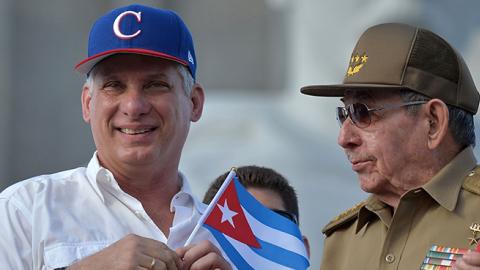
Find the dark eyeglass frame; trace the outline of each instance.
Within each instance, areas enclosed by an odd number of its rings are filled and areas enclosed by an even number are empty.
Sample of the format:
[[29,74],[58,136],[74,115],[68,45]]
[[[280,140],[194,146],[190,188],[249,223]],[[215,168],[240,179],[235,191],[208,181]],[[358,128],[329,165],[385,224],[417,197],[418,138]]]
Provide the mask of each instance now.
[[290,220],[296,224],[298,225],[298,217],[294,214],[290,212],[284,210],[276,209],[269,209],[276,213]]
[[350,104],[344,107],[336,107],[336,117],[338,122],[341,127],[346,119],[349,118],[352,123],[359,128],[364,128],[368,127],[371,123],[371,116],[372,112],[378,111],[398,108],[406,106],[419,105],[429,102],[425,100],[423,101],[415,101],[398,104],[390,105],[386,105],[381,107],[375,108],[369,108],[366,104],[360,103],[356,103]]

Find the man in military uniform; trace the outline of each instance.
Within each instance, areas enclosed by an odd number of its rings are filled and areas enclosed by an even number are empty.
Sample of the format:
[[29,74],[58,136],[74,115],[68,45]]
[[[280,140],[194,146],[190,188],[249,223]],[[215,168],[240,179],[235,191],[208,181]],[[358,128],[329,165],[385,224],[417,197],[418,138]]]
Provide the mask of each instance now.
[[341,126],[337,142],[344,150],[353,170],[357,173],[361,189],[372,194],[368,199],[342,214],[327,225],[323,231],[326,236],[321,268],[339,270],[346,269],[448,269],[455,264],[458,269],[469,269],[479,262],[480,253],[472,251],[480,240],[480,170],[477,166],[473,151],[475,140],[473,116],[478,110],[479,95],[466,65],[460,55],[442,38],[427,30],[402,24],[383,24],[369,28],[360,38],[349,60],[349,66],[342,85],[305,86],[300,91],[306,95],[340,97],[345,106],[337,108],[337,117]]

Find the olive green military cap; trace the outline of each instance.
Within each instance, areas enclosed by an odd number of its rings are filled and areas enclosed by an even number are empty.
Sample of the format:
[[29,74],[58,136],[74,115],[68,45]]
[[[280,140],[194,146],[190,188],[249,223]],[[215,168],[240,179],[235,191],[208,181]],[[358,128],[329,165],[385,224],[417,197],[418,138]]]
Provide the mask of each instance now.
[[336,85],[314,85],[301,88],[303,94],[318,96],[343,96],[346,89],[358,90],[380,90],[409,89],[429,97],[441,99],[447,104],[455,106],[475,114],[478,109],[480,97],[472,78],[469,70],[461,56],[457,53],[455,49],[442,38],[428,30],[404,24],[394,23],[375,25],[366,30],[359,39],[349,59],[349,64],[342,84]]

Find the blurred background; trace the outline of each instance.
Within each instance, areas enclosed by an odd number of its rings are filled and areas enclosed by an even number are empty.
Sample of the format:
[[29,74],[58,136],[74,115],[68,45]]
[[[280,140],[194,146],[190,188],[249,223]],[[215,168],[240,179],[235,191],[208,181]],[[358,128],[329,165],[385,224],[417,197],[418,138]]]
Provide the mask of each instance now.
[[[312,248],[312,269],[319,269],[323,239],[321,229],[331,219],[367,196],[359,190],[356,178],[336,141],[338,128],[333,109],[341,103],[336,99],[302,96],[298,90],[303,85],[337,83],[342,80],[352,50],[358,37],[367,27],[381,22],[398,21],[424,26],[443,36],[462,53],[478,85],[480,81],[480,1],[424,0],[343,0],[329,1],[307,0],[165,0],[136,2],[175,10],[183,17],[193,34],[196,45],[198,68],[198,80],[206,89],[206,103],[203,118],[193,125],[182,157],[181,170],[188,176],[197,195],[202,197],[209,183],[219,175],[233,166],[254,164],[272,167],[289,179],[298,192],[301,212],[301,230],[309,237]],[[80,92],[85,78],[73,70],[73,66],[85,57],[89,28],[96,18],[113,8],[134,2],[115,0],[52,0],[46,1],[0,0],[0,131],[0,186],[0,190],[17,181],[36,175],[49,173],[85,165],[95,151],[89,128],[81,119]]]

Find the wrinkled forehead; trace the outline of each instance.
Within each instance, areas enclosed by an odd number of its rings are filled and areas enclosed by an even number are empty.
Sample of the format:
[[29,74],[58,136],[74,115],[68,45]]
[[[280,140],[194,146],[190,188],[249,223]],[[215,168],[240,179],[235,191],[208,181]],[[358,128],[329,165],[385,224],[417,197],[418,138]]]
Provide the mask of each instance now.
[[361,103],[375,103],[382,100],[401,96],[400,95],[400,90],[395,90],[383,91],[376,89],[369,90],[361,89],[360,90],[354,89],[348,89],[344,91],[344,96],[340,99],[343,103],[348,104],[360,102]]

